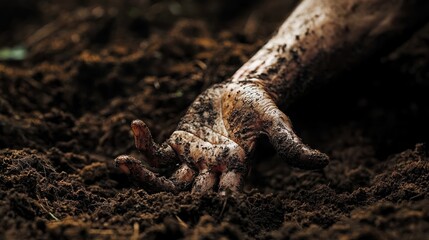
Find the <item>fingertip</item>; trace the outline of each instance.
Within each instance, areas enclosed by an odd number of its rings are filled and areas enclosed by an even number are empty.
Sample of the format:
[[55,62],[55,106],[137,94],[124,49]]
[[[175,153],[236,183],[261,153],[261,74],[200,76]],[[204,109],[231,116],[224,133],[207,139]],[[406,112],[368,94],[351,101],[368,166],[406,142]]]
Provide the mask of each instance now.
[[317,150],[309,150],[311,151],[306,151],[298,157],[301,159],[299,160],[300,164],[299,168],[310,170],[322,169],[328,165],[329,163],[329,157],[325,154]]
[[151,156],[153,151],[152,147],[154,144],[154,140],[153,142],[152,136],[149,129],[145,123],[141,120],[136,119],[138,120],[134,120],[131,124],[131,128],[134,136],[135,144],[136,148],[142,151],[144,151]]
[[131,124],[131,126],[145,126],[145,124],[142,120],[136,119],[137,120],[133,120]]
[[127,165],[123,164],[121,164],[117,166],[119,168],[120,172],[124,173],[124,174],[128,175],[130,174],[130,170]]
[[116,157],[115,160],[115,167],[119,168],[120,172],[124,173],[128,175],[130,174],[130,170],[128,166],[127,161],[129,158],[129,156],[123,155]]
[[315,170],[324,168],[329,162],[329,157],[325,154],[317,150],[311,149],[306,146],[302,144],[297,146],[285,156],[288,164],[294,167],[307,170]]
[[141,166],[141,162],[138,160],[130,156],[126,155],[122,155],[115,158],[115,166],[120,169],[120,171],[126,174],[130,174],[130,173],[132,170]]
[[138,137],[145,129],[146,128],[147,128],[145,123],[141,120],[133,120],[131,124],[131,128],[135,137]]
[[123,155],[121,155],[119,156],[114,159],[116,167],[117,166],[120,164],[121,164],[125,163],[126,159],[130,156]]

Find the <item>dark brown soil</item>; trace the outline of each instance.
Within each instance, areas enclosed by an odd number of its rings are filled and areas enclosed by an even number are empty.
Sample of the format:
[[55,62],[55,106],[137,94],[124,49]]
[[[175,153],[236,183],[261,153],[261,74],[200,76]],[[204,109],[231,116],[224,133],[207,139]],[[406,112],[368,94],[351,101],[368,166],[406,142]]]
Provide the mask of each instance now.
[[303,171],[290,168],[274,155],[269,146],[263,141],[258,149],[245,192],[237,196],[193,195],[187,192],[175,195],[169,193],[149,194],[130,183],[113,165],[113,160],[118,154],[132,153],[137,155],[129,126],[131,120],[139,118],[148,123],[158,141],[165,139],[174,129],[184,111],[196,96],[211,84],[225,80],[261,46],[292,9],[293,1],[272,0],[236,1],[213,0],[153,1],[92,0],[88,1],[0,1],[0,48],[22,45],[29,51],[24,61],[4,60],[0,62],[0,239],[139,239],[220,239],[407,239],[429,239],[429,160],[425,146],[429,137],[429,24],[417,33],[405,44],[382,58],[375,58],[331,83],[309,93],[297,101],[287,110],[299,133],[308,144],[327,153],[333,160],[323,171]]

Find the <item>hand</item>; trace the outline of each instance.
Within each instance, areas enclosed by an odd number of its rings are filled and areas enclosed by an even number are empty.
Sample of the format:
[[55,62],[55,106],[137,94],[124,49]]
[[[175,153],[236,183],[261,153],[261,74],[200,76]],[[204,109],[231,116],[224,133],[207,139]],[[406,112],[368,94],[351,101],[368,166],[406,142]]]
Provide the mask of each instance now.
[[120,156],[115,160],[120,169],[145,188],[154,191],[170,191],[175,192],[186,190],[193,184],[192,192],[205,192],[211,190],[216,186],[222,191],[227,190],[238,191],[242,188],[244,178],[248,170],[248,159],[252,154],[257,139],[263,135],[267,135],[280,157],[292,166],[304,169],[320,169],[328,164],[328,156],[303,144],[293,131],[289,118],[279,109],[263,86],[260,81],[243,81],[241,82],[227,82],[213,86],[200,95],[192,104],[174,132],[166,142],[160,146],[154,143],[147,127],[142,121],[137,120],[132,123],[132,128],[135,138],[136,147],[146,155],[149,164],[154,167],[178,164],[178,168],[170,178],[160,177],[148,170],[137,160],[129,156]]

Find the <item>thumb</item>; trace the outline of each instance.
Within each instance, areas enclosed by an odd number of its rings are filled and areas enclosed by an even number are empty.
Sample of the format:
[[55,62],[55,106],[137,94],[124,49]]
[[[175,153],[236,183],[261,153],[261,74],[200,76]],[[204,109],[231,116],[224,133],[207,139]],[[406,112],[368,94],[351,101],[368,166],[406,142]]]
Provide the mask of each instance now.
[[309,170],[316,169],[320,169],[326,166],[329,162],[329,157],[325,154],[317,150],[311,148],[302,142],[300,138],[293,131],[289,118],[282,112],[278,108],[271,117],[272,122],[266,130],[271,143],[277,151],[281,158],[286,160],[287,163],[291,166]]

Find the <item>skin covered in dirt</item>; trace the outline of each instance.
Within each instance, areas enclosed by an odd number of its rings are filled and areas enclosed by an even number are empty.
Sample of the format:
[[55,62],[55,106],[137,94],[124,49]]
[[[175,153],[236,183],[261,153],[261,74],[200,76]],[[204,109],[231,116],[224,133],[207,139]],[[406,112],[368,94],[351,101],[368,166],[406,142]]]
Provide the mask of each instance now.
[[375,0],[362,2],[351,0],[340,2],[325,0],[316,2],[309,0],[300,3],[267,43],[228,80],[212,86],[197,97],[189,108],[176,129],[161,146],[155,143],[146,124],[140,120],[135,120],[131,124],[136,146],[145,156],[144,160],[153,168],[178,166],[171,177],[157,176],[143,165],[141,161],[131,156],[123,155],[115,158],[115,164],[138,184],[150,192],[163,191],[176,192],[188,190],[192,185],[192,192],[205,192],[213,190],[237,192],[241,190],[249,168],[249,162],[258,140],[263,134],[267,137],[280,156],[293,167],[310,170],[320,169],[328,165],[328,156],[302,143],[300,138],[294,133],[290,119],[278,108],[278,104],[285,106],[311,86],[338,75],[346,68],[351,68],[376,53],[386,51],[386,47],[397,41],[417,28],[428,19],[429,4],[424,1],[399,1],[395,3]]
[[[151,128],[157,141],[165,139],[173,130],[186,108],[203,89],[232,75],[270,37],[270,33],[284,20],[285,13],[274,16],[277,8],[291,5],[280,1],[269,4],[257,2],[243,10],[218,1],[218,12],[192,12],[184,2],[181,6],[184,11],[178,16],[171,13],[169,3],[158,4],[158,15],[148,11],[125,17],[111,9],[147,9],[152,5],[122,5],[114,2],[109,7],[91,0],[86,7],[63,3],[47,4],[41,0],[35,8],[30,21],[20,20],[8,38],[31,35],[46,24],[56,22],[63,26],[60,31],[50,35],[29,47],[29,57],[24,63],[4,61],[0,65],[0,192],[1,238],[12,239],[21,238],[138,238],[152,239],[205,237],[215,239],[223,236],[236,239],[265,238],[316,239],[321,238],[425,239],[428,233],[428,182],[429,173],[427,153],[418,142],[427,142],[429,113],[426,105],[428,88],[427,79],[429,51],[425,42],[429,35],[429,28],[425,27],[400,48],[380,59],[374,59],[353,72],[344,74],[350,81],[336,81],[298,100],[286,111],[294,121],[296,130],[305,141],[332,156],[331,164],[322,171],[304,172],[290,167],[271,157],[269,147],[259,149],[244,193],[236,197],[226,196],[158,193],[150,195],[127,181],[110,162],[114,156],[134,150],[128,125],[133,119],[142,118]],[[235,14],[218,19],[228,19],[213,27],[209,18],[231,11]],[[53,54],[67,50],[67,55]],[[199,20],[182,20],[188,16]],[[14,44],[2,40],[2,45]]]

